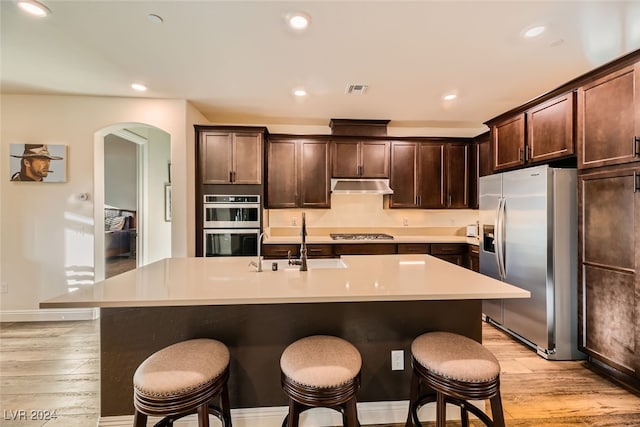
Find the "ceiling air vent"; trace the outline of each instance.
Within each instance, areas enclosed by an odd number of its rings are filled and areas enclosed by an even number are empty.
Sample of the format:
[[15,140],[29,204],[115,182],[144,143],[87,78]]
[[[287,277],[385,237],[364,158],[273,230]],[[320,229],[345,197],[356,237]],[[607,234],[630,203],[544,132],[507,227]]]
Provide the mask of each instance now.
[[345,91],[346,94],[355,94],[364,95],[367,89],[368,89],[368,85],[364,84],[352,84],[348,85]]

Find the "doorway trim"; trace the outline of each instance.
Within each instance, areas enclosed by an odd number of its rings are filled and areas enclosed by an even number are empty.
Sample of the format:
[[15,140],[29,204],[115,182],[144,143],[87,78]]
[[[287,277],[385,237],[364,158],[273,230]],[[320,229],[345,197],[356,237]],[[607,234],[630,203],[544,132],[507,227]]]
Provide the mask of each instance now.
[[120,123],[103,128],[94,134],[94,260],[94,281],[98,282],[105,279],[105,241],[104,216],[105,194],[104,186],[105,182],[104,153],[104,140],[107,135],[112,134],[136,144],[137,170],[137,198],[136,205],[137,210],[136,221],[137,232],[136,245],[136,266],[144,265],[146,225],[144,219],[146,208],[146,197],[145,193],[146,177],[146,170],[148,163],[148,140],[128,130],[130,128],[157,128],[154,126],[142,123],[129,122],[127,123]]

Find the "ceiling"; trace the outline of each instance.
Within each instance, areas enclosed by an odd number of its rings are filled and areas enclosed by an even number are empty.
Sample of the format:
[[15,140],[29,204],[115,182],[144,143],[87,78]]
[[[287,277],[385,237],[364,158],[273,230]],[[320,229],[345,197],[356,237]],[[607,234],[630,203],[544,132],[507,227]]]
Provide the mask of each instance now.
[[[327,126],[331,118],[391,120],[390,129],[426,129],[442,136],[475,136],[486,129],[482,123],[623,54],[640,48],[640,1],[359,1],[188,1],[184,0],[108,1],[68,1],[42,0],[53,12],[48,18],[34,18],[19,11],[13,0],[0,0],[1,93],[85,95],[187,99],[212,122],[232,124],[285,124],[305,126]],[[284,17],[292,11],[303,11],[311,16],[311,26],[303,33],[287,28]],[[543,23],[548,30],[537,38],[525,39],[520,36],[524,28]],[[349,84],[367,84],[369,89],[363,95],[344,93]],[[135,93],[129,85],[136,80],[149,86],[144,94]],[[292,96],[292,90],[303,86],[309,94],[303,98]],[[163,24],[155,24],[147,18],[150,13],[163,17]],[[453,91],[459,96],[453,101],[442,101],[442,96]]]

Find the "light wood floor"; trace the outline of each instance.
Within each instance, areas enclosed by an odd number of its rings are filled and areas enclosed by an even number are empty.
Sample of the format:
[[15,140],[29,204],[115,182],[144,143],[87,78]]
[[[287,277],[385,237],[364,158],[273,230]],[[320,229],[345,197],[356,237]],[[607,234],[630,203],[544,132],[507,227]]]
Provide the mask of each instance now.
[[[74,322],[0,323],[0,427],[19,427],[46,426],[82,427],[95,426],[99,410],[99,321],[94,321]],[[484,343],[500,361],[502,369],[501,380],[502,398],[508,427],[557,427],[590,426],[603,427],[640,426],[640,398],[585,368],[581,361],[553,362],[544,360],[527,348],[506,336],[500,331],[486,324],[482,327]],[[25,420],[12,420],[22,409],[30,419],[31,411],[55,411],[57,418],[49,421]]]
[[105,279],[109,278],[114,276],[136,268],[136,259],[127,257],[117,256],[115,257],[110,257],[105,260]]

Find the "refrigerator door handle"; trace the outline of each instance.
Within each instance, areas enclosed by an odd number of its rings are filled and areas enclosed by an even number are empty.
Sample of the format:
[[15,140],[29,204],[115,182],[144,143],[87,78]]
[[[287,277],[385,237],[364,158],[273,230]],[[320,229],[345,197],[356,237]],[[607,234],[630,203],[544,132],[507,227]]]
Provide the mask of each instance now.
[[502,199],[499,197],[494,218],[494,254],[497,267],[498,273],[499,278],[502,279],[502,272],[500,266],[499,242],[499,220],[500,208]]
[[498,237],[496,253],[498,258],[498,267],[500,276],[502,280],[506,280],[505,251],[505,219],[506,199],[501,197],[498,207],[498,211],[496,233]]

